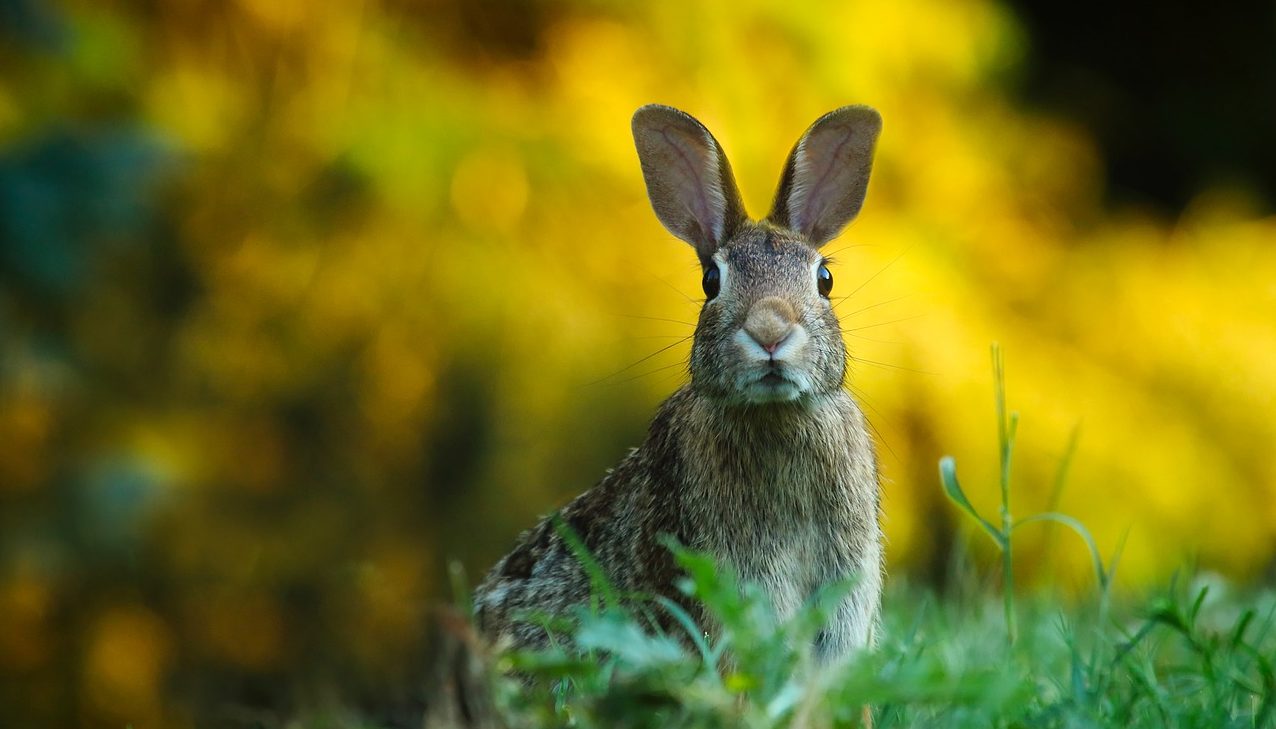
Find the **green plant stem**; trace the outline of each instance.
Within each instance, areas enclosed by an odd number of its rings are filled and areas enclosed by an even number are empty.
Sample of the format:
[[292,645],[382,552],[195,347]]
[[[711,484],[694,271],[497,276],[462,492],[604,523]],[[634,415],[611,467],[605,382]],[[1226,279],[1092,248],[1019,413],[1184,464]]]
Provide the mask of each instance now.
[[999,344],[995,343],[990,347],[994,372],[1000,455],[1001,531],[1004,536],[1002,545],[1003,583],[1003,600],[1008,642],[1013,645],[1017,638],[1017,628],[1014,609],[1013,555],[1011,535],[1014,526],[1010,503],[1010,479],[1013,445],[1019,415],[1013,412],[1007,417],[1006,406],[1004,368],[1004,358]]

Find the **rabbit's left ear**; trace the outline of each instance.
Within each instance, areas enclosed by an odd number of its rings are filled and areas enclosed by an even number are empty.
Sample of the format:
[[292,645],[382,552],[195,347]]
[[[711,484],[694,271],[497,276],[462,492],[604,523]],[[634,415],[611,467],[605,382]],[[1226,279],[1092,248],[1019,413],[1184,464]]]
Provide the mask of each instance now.
[[871,170],[875,146],[882,124],[879,113],[868,106],[847,106],[829,113],[819,119],[805,132],[789,155],[768,221],[804,235],[813,246],[819,247],[837,235],[858,213],[862,207]]

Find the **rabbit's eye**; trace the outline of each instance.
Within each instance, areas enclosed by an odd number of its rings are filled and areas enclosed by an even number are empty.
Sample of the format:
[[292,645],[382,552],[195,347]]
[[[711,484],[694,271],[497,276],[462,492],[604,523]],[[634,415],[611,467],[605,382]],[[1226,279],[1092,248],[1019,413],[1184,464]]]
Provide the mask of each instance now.
[[720,288],[720,273],[716,265],[705,270],[702,282],[703,289],[708,301],[712,300],[718,295]]
[[833,277],[826,265],[821,264],[817,272],[817,286],[819,293],[822,297],[828,298],[833,286]]

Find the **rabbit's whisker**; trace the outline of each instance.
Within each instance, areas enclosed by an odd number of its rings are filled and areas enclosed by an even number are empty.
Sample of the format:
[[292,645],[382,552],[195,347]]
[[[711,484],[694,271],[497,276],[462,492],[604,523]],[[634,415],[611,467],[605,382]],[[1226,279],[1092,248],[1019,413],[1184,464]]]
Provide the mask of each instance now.
[[844,328],[843,332],[853,332],[884,326],[914,319],[920,318],[923,315],[915,315],[888,321],[855,327],[853,328]]
[[616,382],[615,385],[623,384],[667,370],[674,367],[685,366],[689,363],[683,360],[682,360],[660,367],[650,370]]
[[[862,403],[879,418],[884,421],[889,422],[890,418],[880,409],[871,402],[862,389],[858,388],[848,380],[842,384],[856,396],[858,402]],[[893,449],[884,435],[872,419],[864,418],[867,424],[876,437],[877,442],[886,448],[896,462],[901,462],[898,455]]]
[[865,359],[848,354],[848,359],[853,362],[872,365],[887,369],[892,369],[933,376],[937,376],[937,373],[877,361]]
[[654,277],[666,286],[677,293],[687,301],[697,306],[701,305],[703,302],[695,299],[689,296],[675,286],[664,277],[653,275]]
[[656,317],[652,317],[632,315],[620,315],[625,318],[660,322],[673,323],[692,327],[697,326],[693,323],[674,319]]
[[[893,303],[909,297],[906,295],[897,297],[866,306],[841,315],[839,321],[856,315],[868,310]],[[835,309],[837,305],[835,304],[833,308]]]
[[870,247],[876,247],[871,244],[866,244],[862,243],[860,244],[851,244],[843,246],[825,255],[825,259],[832,262],[841,252],[855,248]]
[[679,335],[644,335],[642,336],[627,337],[625,341],[651,340],[654,339],[680,339],[685,340],[690,337]]
[[[694,335],[687,335],[670,344],[665,346],[629,365],[607,376],[585,384],[591,386],[599,384],[624,373],[662,353],[671,349],[687,341],[691,340]],[[625,380],[621,382],[626,382],[629,380]]]
[[847,334],[852,337],[865,341],[879,344],[894,345],[902,345],[906,343],[896,340],[884,340],[853,333],[848,331]]
[[845,299],[852,297],[875,279],[891,267],[899,260],[911,250],[911,246],[903,251],[902,251],[889,262],[879,270],[846,295]]

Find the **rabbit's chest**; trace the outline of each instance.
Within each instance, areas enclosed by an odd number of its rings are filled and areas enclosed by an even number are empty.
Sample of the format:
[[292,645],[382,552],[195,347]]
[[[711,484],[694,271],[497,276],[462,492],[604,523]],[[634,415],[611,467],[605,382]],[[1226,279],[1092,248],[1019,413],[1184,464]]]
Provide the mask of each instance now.
[[865,558],[863,540],[855,537],[876,529],[875,506],[857,501],[853,485],[823,469],[801,469],[782,461],[734,474],[733,483],[720,485],[727,489],[725,497],[709,505],[702,547],[736,570],[742,580],[759,584],[770,596],[781,619],[791,615],[823,585],[857,572]]
[[[704,417],[713,427],[691,429],[683,434],[684,478],[675,518],[691,545],[734,569],[743,580],[759,584],[770,595],[781,619],[792,614],[825,584],[857,575],[879,575],[881,554],[876,465],[861,414],[848,399],[841,395],[807,410],[753,420]],[[868,578],[863,589],[872,589]]]
[[770,597],[779,617],[786,618],[794,613],[824,584],[838,572],[837,565],[846,561],[837,540],[830,538],[832,525],[816,523],[788,523],[782,529],[754,531],[752,541],[719,544],[721,556],[735,567],[743,581],[759,584]]

